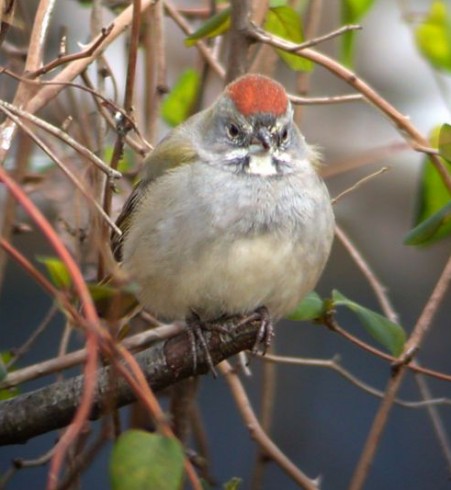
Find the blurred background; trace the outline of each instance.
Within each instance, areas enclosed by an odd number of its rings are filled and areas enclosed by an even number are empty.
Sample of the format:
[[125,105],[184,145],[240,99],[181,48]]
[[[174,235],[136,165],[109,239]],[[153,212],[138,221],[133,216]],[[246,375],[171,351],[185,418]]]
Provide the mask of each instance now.
[[[332,198],[363,177],[385,166],[390,169],[336,202],[335,209],[338,223],[350,237],[384,285],[406,331],[412,330],[449,256],[450,239],[423,249],[403,246],[404,237],[413,226],[422,155],[411,150],[400,151],[404,141],[391,123],[372,107],[363,102],[303,107],[301,128],[308,141],[320,147],[324,156],[324,173]],[[379,404],[378,399],[365,393],[330,370],[319,368],[281,365],[277,369],[274,421],[271,433],[276,444],[310,477],[320,477],[325,490],[339,490],[347,487]],[[445,98],[451,88],[449,77],[434,73],[415,48],[411,28],[403,18],[401,7],[408,4],[409,12],[424,14],[431,4],[427,1],[396,2],[391,0],[378,0],[363,21],[363,31],[359,32],[356,50],[355,71],[426,134],[434,127],[450,120]],[[443,455],[426,409],[395,406],[384,434],[365,488],[369,490],[422,489],[450,489],[450,469]],[[205,376],[201,384],[199,405],[205,420],[213,462],[212,472],[221,485],[235,475],[243,479],[242,489],[249,488],[256,448],[244,426],[224,381]],[[285,321],[277,327],[274,352],[281,355],[328,359],[338,354],[343,365],[360,379],[383,391],[390,375],[390,366],[318,325]],[[0,350],[4,351],[22,344],[46,314],[52,301],[15,264],[9,263],[0,299]],[[326,297],[335,289],[368,308],[381,310],[366,280],[337,239],[317,292]],[[451,374],[451,324],[450,320],[451,298],[448,294],[421,349],[418,360],[425,366]],[[56,5],[49,42],[56,45],[47,52],[54,55],[61,26],[66,26],[70,49],[74,51],[89,38],[89,8],[82,8],[76,0],[60,0]],[[185,68],[198,66],[197,51],[183,46],[184,37],[171,21],[166,20],[169,87]],[[0,473],[7,469],[12,458],[34,459],[48,450],[56,439],[56,434],[46,434],[24,445],[0,448]],[[62,318],[57,316],[24,360],[27,365],[54,356],[57,350],[63,324]],[[310,97],[353,93],[351,88],[318,66],[312,75]],[[106,446],[82,478],[82,489],[108,488],[107,467],[111,447]],[[7,485],[7,489],[43,488],[47,467],[22,470]],[[31,258],[52,253],[41,236],[33,233],[18,236],[14,243]],[[340,1],[325,0],[319,34],[340,27]],[[291,490],[298,487],[276,466],[269,462],[263,488]],[[262,363],[257,360],[251,363],[252,377],[243,379],[255,408],[259,410]],[[125,71],[124,46],[118,41],[105,53],[115,75],[120,80]],[[340,310],[337,320],[348,330],[371,342],[354,316]],[[398,396],[410,402],[421,399],[414,377],[409,373]],[[451,397],[449,384],[427,379],[434,398]],[[281,64],[276,74],[289,90],[294,90],[294,74]],[[451,409],[448,404],[437,407],[446,429],[451,430]],[[340,41],[332,40],[319,46],[319,50],[337,57]],[[222,85],[212,74],[213,82],[205,100],[210,102]],[[21,390],[27,391],[47,383],[46,379],[28,383]],[[356,162],[357,169],[343,173],[342,169],[348,162]],[[0,89],[1,97],[10,101],[6,82]],[[48,206],[48,196],[35,195]],[[82,345],[82,339],[73,339],[73,347]],[[105,9],[105,25],[112,14]],[[28,0],[31,13],[37,2]],[[167,129],[162,125],[158,132],[161,137]],[[199,2],[182,2],[195,7]]]

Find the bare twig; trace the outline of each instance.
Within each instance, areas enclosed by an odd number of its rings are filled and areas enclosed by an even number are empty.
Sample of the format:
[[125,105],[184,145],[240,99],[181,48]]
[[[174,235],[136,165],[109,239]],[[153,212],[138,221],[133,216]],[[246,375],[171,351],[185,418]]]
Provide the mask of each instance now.
[[289,97],[290,101],[295,105],[324,105],[337,104],[351,102],[360,101],[364,99],[361,94],[351,94],[338,96],[316,97],[304,97],[290,94]]
[[432,326],[432,320],[442,299],[449,287],[451,280],[451,256],[450,256],[439,280],[426,306],[417,322],[413,331],[405,345],[404,352],[399,359],[399,363],[409,362],[409,361],[419,348],[425,336]]
[[86,158],[104,172],[111,179],[116,179],[121,177],[121,173],[116,170],[112,169],[103,162],[103,161],[87,148],[79,143],[65,132],[40,118],[39,118],[28,112],[14,106],[5,101],[0,101],[0,108],[3,108],[16,115],[31,122],[59,139],[71,147],[76,151]]
[[[83,376],[77,376],[45,387],[0,403],[0,417],[2,430],[0,434],[0,444],[11,444],[26,440],[39,434],[67,425],[70,421],[79,404],[81,394],[85,380]],[[95,371],[98,382],[92,401],[89,417],[98,418],[105,406],[106,397],[111,395],[109,378],[111,370],[115,371],[121,369],[121,374],[127,372],[130,376],[131,359],[144,372],[143,379],[149,391],[148,382],[154,390],[160,390],[190,376],[208,373],[209,369],[204,349],[197,347],[197,368],[194,367],[190,338],[186,331],[181,331],[176,336],[162,342],[155,343],[134,358],[129,354],[126,359],[127,364],[115,363],[111,366]],[[255,321],[235,327],[228,323],[226,327],[231,329],[231,336],[226,336],[216,331],[208,332],[205,336],[209,351],[214,362],[217,363],[243,350],[251,349],[255,342],[260,323]],[[142,382],[134,375],[117,381],[115,399],[118,406],[128,404],[137,398],[143,399],[144,389],[134,390],[132,386]],[[157,415],[166,426],[163,430],[166,434],[170,434],[165,416],[160,408]],[[117,345],[118,352],[124,350],[123,346]],[[47,403],[49,399],[54,400],[52,404]]]
[[[276,381],[277,367],[276,363],[264,363],[262,375],[260,411],[259,418],[262,429],[266,434],[270,434],[272,423],[276,398]],[[262,488],[264,473],[266,466],[269,461],[265,452],[260,447],[255,457],[255,461],[252,476],[251,489],[256,490]],[[266,356],[259,356],[260,358],[264,358]]]
[[324,166],[320,169],[322,177],[327,178],[344,173],[363,166],[369,165],[392,156],[397,153],[411,149],[411,146],[404,142],[399,142],[397,141],[373,148],[364,150],[353,156],[347,156],[345,159],[331,162],[331,165]]
[[[25,382],[65,370],[85,362],[87,354],[86,349],[81,349],[62,356],[44,361],[38,363],[9,373],[0,383],[0,389],[10,388],[21,384]],[[182,332],[185,327],[180,323],[165,325],[125,338],[122,343],[124,347],[131,351],[139,351],[146,348],[154,342],[172,337]]]
[[92,207],[96,209],[103,219],[117,234],[122,235],[121,231],[110,217],[92,196],[90,192],[84,187],[86,187],[76,176],[46,144],[17,117],[11,112],[0,102],[0,110],[2,111],[18,125],[58,166],[79,191],[87,200]]
[[[52,304],[50,308],[44,317],[35,329],[27,339],[21,346],[14,350],[13,356],[10,359],[6,364],[6,368],[9,369],[30,350],[30,349],[39,336],[43,333],[55,316],[58,311],[57,305]],[[0,237],[0,245],[3,245],[2,239]]]
[[389,168],[387,167],[382,167],[382,168],[375,172],[371,174],[364,177],[347,189],[346,189],[339,194],[331,200],[332,204],[334,204],[339,200],[348,194],[354,191],[360,187],[364,184],[376,177],[389,170]]
[[91,56],[110,34],[113,28],[113,24],[101,29],[100,35],[96,37],[94,42],[89,45],[88,47],[83,50],[73,54],[62,56],[51,61],[37,70],[28,74],[28,78],[34,78],[38,77],[43,74],[45,74],[59,66],[87,57]]
[[360,458],[351,481],[350,490],[360,490],[364,485],[386,424],[397,393],[407,370],[405,362],[419,346],[430,326],[439,306],[443,299],[448,288],[451,277],[451,258],[450,258],[419,318],[410,337],[405,346],[404,353],[401,357],[393,376],[389,381],[386,390],[384,398],[374,419],[372,426],[368,435]]
[[[334,318],[330,315],[327,315],[320,320],[332,331],[340,335],[358,347],[380,358],[390,362],[392,366],[400,360],[374,347],[359,339],[342,328]],[[407,367],[414,372],[419,373],[444,381],[451,382],[451,374],[447,374],[420,366],[413,362],[406,365]]]
[[[123,105],[126,113],[129,119],[133,120],[133,96],[135,88],[136,66],[140,32],[141,20],[141,0],[133,0],[132,21],[128,59],[124,99]],[[123,155],[124,143],[125,136],[132,128],[125,119],[119,117],[118,122],[117,135],[110,162],[110,167],[116,170]],[[106,182],[104,187],[103,202],[103,209],[106,215],[110,216],[112,203],[113,189],[109,182]],[[105,266],[104,262],[103,251],[100,251],[98,259],[98,280],[104,279],[105,274]],[[101,239],[104,243],[108,243],[109,237],[109,229],[102,223],[100,233]]]
[[[364,96],[366,100],[388,117],[393,122],[400,133],[409,143],[414,148],[416,144],[422,147],[428,147],[428,141],[416,128],[410,121],[409,118],[403,115],[377,92],[350,70],[331,58],[323,54],[308,48],[302,48],[300,55],[318,64],[323,66],[330,71],[353,87]],[[257,40],[290,52],[296,52],[300,50],[299,45],[289,42],[254,27],[248,34],[252,36]],[[431,155],[430,157],[433,164],[450,193],[451,193],[451,176],[437,155]]]
[[399,321],[398,316],[387,294],[385,288],[361,253],[340,226],[336,226],[335,232],[337,237],[350,255],[367,280],[373,290],[384,313],[390,320],[396,323]]
[[318,482],[311,479],[300,470],[275,444],[265,433],[261,427],[255,414],[242,384],[233,368],[227,361],[223,361],[218,366],[220,372],[224,375],[243,419],[252,437],[267,455],[270,458],[276,463],[301,487],[308,490],[318,490]]
[[[138,138],[139,142],[135,141],[126,134],[125,140],[129,146],[142,156],[146,156],[152,147],[143,137],[133,119],[127,115],[125,111],[120,106],[97,90],[95,90],[90,82],[86,72],[82,73],[81,76],[87,86],[72,82],[36,81],[27,79],[16,74],[5,68],[1,68],[0,72],[28,84],[32,84],[38,87],[47,86],[60,86],[63,88],[73,87],[91,94],[96,105],[110,127],[117,132],[117,117],[123,118],[126,125],[131,128]],[[106,166],[106,169],[116,177],[121,177],[118,172]],[[17,112],[22,110],[9,103],[8,107],[14,107]],[[26,111],[22,111],[21,114],[29,114],[30,121],[32,115]],[[7,104],[4,100],[2,103]],[[102,163],[101,167],[106,164]]]
[[326,34],[309,40],[299,44],[295,44],[285,50],[288,52],[298,53],[302,51],[307,48],[314,46],[326,41],[340,36],[349,31],[361,30],[363,28],[359,25],[345,25],[331,32]]
[[[384,397],[384,392],[373,387],[363,381],[343,367],[338,355],[331,359],[315,359],[275,355],[271,354],[267,354],[264,356],[257,356],[264,362],[317,367],[329,369],[336,372],[341,376],[359,389],[375,397],[380,398]],[[433,399],[429,397],[421,401],[411,401],[399,399],[394,400],[396,404],[407,408],[412,408],[416,409],[440,405],[451,405],[451,399],[447,398],[439,398]]]
[[[221,79],[225,78],[225,70],[223,67],[213,55],[209,49],[204,42],[201,40],[197,41],[195,45],[198,50],[205,60],[212,68]],[[164,0],[165,11],[174,21],[186,35],[190,35],[193,31],[190,26],[183,17],[173,5],[169,0]]]
[[[432,405],[427,405],[427,409],[437,438],[448,467],[448,473],[451,474],[451,446],[447,431],[436,407]],[[419,388],[420,393],[425,401],[432,401],[432,395],[425,378],[420,375],[416,375],[415,380]]]
[[166,54],[164,40],[164,15],[163,2],[160,1],[148,11],[146,17],[146,28],[143,35],[144,55],[144,73],[146,89],[144,95],[144,132],[147,139],[152,142],[156,140],[158,123],[162,98],[168,90],[166,76]]
[[253,41],[247,34],[250,25],[251,5],[251,0],[231,0],[231,23],[229,35],[229,52],[227,64],[226,81],[228,83],[240,76],[244,75],[247,71],[249,62],[249,49]]

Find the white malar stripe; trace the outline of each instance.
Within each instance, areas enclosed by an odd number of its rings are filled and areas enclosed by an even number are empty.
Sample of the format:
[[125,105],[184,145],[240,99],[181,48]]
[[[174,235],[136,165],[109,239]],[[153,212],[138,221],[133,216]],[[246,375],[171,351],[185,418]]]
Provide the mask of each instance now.
[[262,154],[257,154],[251,155],[248,168],[248,173],[265,176],[273,175],[277,174],[277,170],[273,163],[273,157],[270,152],[266,152]]

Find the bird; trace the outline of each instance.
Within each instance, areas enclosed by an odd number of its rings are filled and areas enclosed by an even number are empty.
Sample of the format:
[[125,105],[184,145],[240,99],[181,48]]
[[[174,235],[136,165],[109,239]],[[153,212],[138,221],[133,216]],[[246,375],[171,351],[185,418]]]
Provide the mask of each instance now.
[[228,84],[210,107],[192,116],[168,133],[154,149],[145,163],[142,177],[127,200],[117,220],[122,236],[113,235],[112,246],[115,257],[139,288],[138,299],[143,306],[162,320],[172,321],[187,319],[188,325],[213,321],[217,319],[262,312],[262,323],[256,344],[263,342],[268,346],[272,335],[272,324],[293,310],[309,291],[314,289],[329,257],[334,235],[334,216],[328,191],[318,172],[319,158],[316,149],[308,144],[293,120],[293,109],[287,93],[279,82],[261,74],[246,74]]

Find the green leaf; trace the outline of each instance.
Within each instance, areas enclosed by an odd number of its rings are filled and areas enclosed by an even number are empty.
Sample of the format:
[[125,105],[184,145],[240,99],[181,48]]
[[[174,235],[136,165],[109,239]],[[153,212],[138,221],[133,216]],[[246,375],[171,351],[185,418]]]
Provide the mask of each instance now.
[[287,318],[291,320],[302,321],[308,320],[312,320],[316,319],[320,317],[324,314],[324,303],[320,296],[316,292],[312,291],[306,295],[304,299],[300,302],[294,311],[289,314]]
[[[268,10],[264,26],[265,30],[281,38],[292,42],[296,44],[302,43],[304,39],[300,15],[292,8],[288,6],[280,6],[278,7],[273,7]],[[280,49],[276,49],[277,53],[286,64],[292,69],[296,71],[311,71],[313,68],[313,63],[309,60],[303,58],[298,55],[290,53]]]
[[422,23],[417,26],[415,30],[415,39],[417,47],[420,52],[432,66],[440,70],[451,71],[451,17],[444,0],[434,0],[431,5],[428,14]]
[[184,452],[179,442],[175,439],[138,430],[130,430],[123,433],[114,445],[110,461],[109,471],[112,490],[179,490],[182,485],[184,461]]
[[95,305],[98,314],[103,318],[110,320],[119,320],[131,312],[138,304],[137,296],[138,288],[134,283],[119,287],[114,287],[108,284],[88,284],[88,288]]
[[429,245],[451,235],[451,201],[442,208],[409,232],[406,236],[404,242],[407,245],[412,245],[416,246],[421,245]]
[[354,302],[347,298],[335,289],[332,294],[333,303],[337,306],[344,306],[354,312],[363,326],[373,338],[391,352],[392,356],[398,356],[402,353],[406,337],[405,333],[402,327],[383,316]]
[[[134,158],[134,153],[130,148],[125,148],[123,152],[122,156],[119,162],[117,170],[122,173],[126,173],[130,171],[134,168],[135,163]],[[103,162],[110,162],[112,158],[114,150],[113,146],[107,146],[103,153]]]
[[198,72],[192,69],[187,69],[179,78],[168,96],[164,99],[161,110],[163,119],[171,126],[176,126],[188,118],[191,114],[197,99],[200,83],[200,76]]
[[[428,156],[424,161],[421,176],[418,198],[417,209],[414,224],[414,229],[410,231],[405,240],[405,244],[410,245],[426,245],[446,236],[448,234],[446,222],[446,211],[443,211],[450,201],[450,194],[440,175]],[[441,154],[445,158],[450,156],[451,126],[446,123],[440,127],[437,127],[432,130],[429,138],[432,147],[438,147]],[[451,173],[451,163],[441,158],[442,163]]]
[[0,356],[0,381],[4,380],[8,373],[5,363],[3,359],[3,353],[1,353]]
[[[341,11],[341,24],[346,25],[359,23],[363,17],[369,10],[373,4],[375,0],[342,0]],[[343,34],[341,38],[342,39],[341,50],[341,61],[348,66],[352,66],[353,62],[356,36],[357,32],[355,31],[348,31]]]
[[224,484],[223,487],[224,490],[238,490],[241,485],[242,481],[242,479],[241,478],[233,477],[233,478]]
[[451,162],[451,125],[444,123],[440,128],[438,146],[440,154],[443,158],[450,162]]
[[[15,370],[14,366],[8,370],[6,366],[10,361],[12,357],[12,353],[9,351],[0,352],[0,381],[3,381],[9,372],[13,372]],[[0,389],[0,401],[1,401],[13,398],[19,394],[19,389],[16,387],[11,387],[13,388]]]
[[198,40],[206,38],[212,38],[222,34],[227,31],[230,27],[231,12],[231,8],[228,7],[218,13],[210,18],[203,24],[193,33],[185,39],[185,45],[189,47],[193,46]]
[[43,256],[38,256],[37,260],[45,266],[50,279],[54,286],[61,289],[65,289],[69,288],[72,284],[72,279],[66,266],[61,260],[55,257]]

